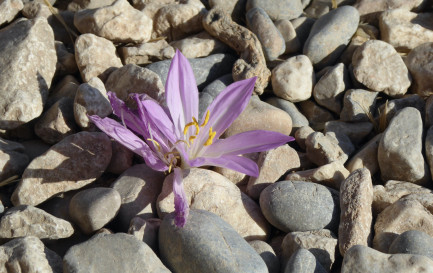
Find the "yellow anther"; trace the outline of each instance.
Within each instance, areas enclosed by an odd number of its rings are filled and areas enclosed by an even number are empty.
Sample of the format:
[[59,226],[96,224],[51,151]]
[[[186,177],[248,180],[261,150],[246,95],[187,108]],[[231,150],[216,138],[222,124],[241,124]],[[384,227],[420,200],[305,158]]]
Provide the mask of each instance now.
[[207,124],[209,120],[210,114],[209,109],[206,113],[205,119],[201,125],[201,127],[203,127]]
[[189,141],[192,145],[193,143],[196,138],[196,136],[191,136],[189,137]]
[[189,128],[189,127],[194,126],[195,126],[196,130],[195,136],[196,135],[199,133],[199,126],[195,118],[193,116],[193,122],[191,122],[185,125],[184,132],[183,130],[184,135],[186,135]]
[[155,140],[150,138],[146,139],[149,141],[152,141],[155,146],[157,147],[159,153],[161,150],[160,144]]
[[190,147],[189,143],[187,141],[183,140],[179,140],[175,142],[174,145],[178,145],[176,144],[183,142],[184,143],[189,147]]
[[209,136],[205,143],[204,142],[204,146],[208,146],[212,144],[213,142],[213,140],[216,134],[217,133],[212,131],[212,127],[210,127],[209,132]]

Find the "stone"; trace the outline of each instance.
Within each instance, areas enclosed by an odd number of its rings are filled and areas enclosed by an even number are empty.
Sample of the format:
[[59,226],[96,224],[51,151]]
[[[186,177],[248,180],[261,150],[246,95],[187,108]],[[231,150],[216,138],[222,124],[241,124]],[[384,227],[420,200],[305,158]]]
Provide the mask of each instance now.
[[340,113],[340,120],[344,121],[355,122],[361,122],[370,121],[370,118],[374,117],[376,108],[376,99],[378,94],[379,93],[361,89],[350,89],[345,92],[344,95],[343,107]]
[[354,123],[339,121],[330,121],[325,123],[324,133],[328,134],[332,132],[337,135],[345,135],[349,138],[352,143],[357,144],[361,143],[371,132],[373,129],[372,123],[368,122],[358,122]]
[[250,241],[248,242],[260,256],[266,264],[266,265],[268,269],[269,273],[279,273],[280,266],[279,259],[270,245],[263,241],[257,240],[253,240],[255,241]]
[[337,8],[337,7],[345,5],[352,5],[356,1],[354,0],[334,0],[336,1],[328,0],[309,0],[308,7],[306,7],[305,11],[305,15],[311,18],[319,18],[324,15],[326,14],[330,11]]
[[[219,216],[228,223],[243,237],[249,240],[257,239],[262,240],[266,239],[269,233],[269,225],[260,210],[260,207],[250,198],[239,190],[237,186],[226,178],[215,172],[203,169],[191,169],[183,172],[183,184],[190,209],[199,209],[209,211]],[[164,218],[169,213],[174,212],[174,195],[172,191],[173,175],[168,175],[164,181],[162,190],[157,200],[157,210],[160,218]]]
[[311,61],[316,69],[321,69],[326,66],[333,65],[336,60],[341,54],[355,32],[359,23],[359,14],[357,10],[350,6],[343,6],[329,12],[318,19],[314,24],[307,40],[304,45],[303,52]]
[[88,82],[92,77],[99,77],[102,81],[106,80],[108,76],[114,69],[122,66],[121,60],[116,54],[116,49],[112,42],[104,38],[91,34],[82,34],[75,40],[75,56],[77,64],[84,82]]
[[[416,47],[412,50],[409,53],[406,60],[406,64],[413,78],[412,92],[424,97],[433,95],[433,85],[429,80],[433,75],[433,69],[429,66],[433,61],[433,42],[428,42],[430,43],[425,43]],[[433,41],[433,37],[429,40]],[[432,33],[433,36],[433,30]]]
[[377,92],[383,92],[392,97],[400,97],[406,93],[411,83],[411,77],[406,66],[401,57],[391,45],[385,42],[378,40],[371,40],[366,42],[355,50],[352,58],[353,70],[353,74],[357,81],[358,81],[370,89]]
[[286,180],[271,185],[264,189],[260,196],[260,206],[265,217],[273,226],[285,232],[300,231],[307,231],[326,228],[336,230],[338,223],[339,213],[338,194],[334,191],[322,185],[300,181],[292,181]]
[[160,256],[163,261],[172,272],[188,272],[192,273],[209,272],[243,272],[264,273],[269,271],[265,263],[259,255],[239,234],[231,225],[216,215],[208,211],[191,209],[185,226],[181,228],[176,227],[174,223],[174,213],[166,215],[161,224],[159,231],[159,242]]
[[162,37],[166,37],[168,42],[169,42],[185,38],[190,35],[198,33],[203,30],[202,18],[203,18],[202,10],[205,6],[189,2],[184,3],[168,4],[163,6],[157,11],[153,20],[153,24],[152,39]]
[[316,104],[314,101],[310,100],[306,100],[299,103],[300,110],[302,114],[306,116],[309,122],[309,126],[315,130],[319,131],[324,129],[325,123],[332,120],[336,120],[335,119],[332,113],[328,110]]
[[[230,169],[222,167],[218,167],[214,166],[212,170],[224,176],[239,187],[240,188],[242,192],[246,193],[246,188],[248,181],[250,177],[243,173]],[[254,161],[256,163],[260,154],[260,153],[255,153],[241,155],[248,158]]]
[[267,14],[266,11],[259,7],[254,7],[249,10],[246,15],[246,21],[249,28],[256,35],[260,42],[262,46],[263,52],[266,60],[271,61],[276,60],[279,56],[285,52],[285,41],[283,37],[272,21]]
[[367,142],[364,146],[361,147],[355,155],[353,155],[346,165],[348,172],[352,172],[358,169],[365,168],[369,170],[372,176],[379,172],[378,154],[378,149],[380,141],[383,135],[380,133]]
[[207,108],[208,108],[213,101],[226,87],[233,83],[233,79],[231,74],[227,74],[220,77],[216,79],[204,88],[199,94],[199,117],[203,117],[206,113]]
[[175,49],[164,40],[158,40],[156,41],[150,41],[146,43],[138,45],[125,46],[119,47],[119,54],[121,55],[123,63],[125,64],[146,65],[151,63],[173,58],[175,54]]
[[193,58],[206,57],[212,54],[220,53],[224,53],[229,50],[228,46],[218,40],[214,38],[209,34],[204,31],[199,33],[177,41],[171,42],[170,46],[177,49],[182,52],[183,55],[187,58]]
[[25,147],[21,143],[8,140],[0,138],[0,181],[7,179],[16,175],[21,175],[24,170],[27,166],[30,161],[29,156],[25,152]]
[[342,99],[344,94],[343,92],[348,88],[349,84],[349,75],[346,67],[343,63],[339,63],[328,70],[318,81],[314,87],[313,91],[313,95],[316,102],[320,105],[338,114],[341,112],[342,106]]
[[430,180],[430,175],[427,163],[425,161],[422,154],[422,140],[423,126],[421,116],[419,111],[412,107],[406,107],[397,113],[385,131],[379,144],[378,153],[378,160],[381,172],[381,176],[384,181],[389,180],[398,180],[416,183],[422,185],[428,184]]
[[273,92],[276,96],[292,102],[298,102],[307,100],[311,97],[313,86],[315,82],[315,76],[312,64],[308,57],[304,55],[299,55],[290,58],[281,63],[272,70],[272,82]]
[[425,143],[425,151],[426,157],[430,171],[430,173],[433,173],[433,129],[432,129],[433,127],[430,127],[427,132],[426,134]]
[[56,71],[56,75],[61,75],[76,74],[78,71],[78,69],[74,54],[68,50],[63,42],[59,41],[55,41],[55,47],[57,55]]
[[252,198],[256,200],[260,198],[260,193],[268,186],[275,182],[282,176],[286,173],[300,167],[300,162],[299,157],[296,151],[287,144],[281,146],[267,151],[261,152],[257,161],[257,164],[259,168],[259,177],[250,177],[248,183],[246,190],[248,195]]
[[88,115],[96,115],[102,118],[109,116],[112,112],[111,103],[110,105],[105,87],[102,81],[98,77],[93,77],[86,83],[81,84],[78,89],[74,101],[73,106],[73,110],[75,121],[82,129],[94,129],[96,126],[89,120]]
[[346,162],[349,157],[349,155],[344,151],[339,142],[336,138],[328,134],[324,135],[323,133],[319,132],[314,132],[308,136],[305,142],[306,149],[307,153],[307,157],[314,163],[319,166],[321,166],[332,162],[337,161],[343,164]]
[[[378,28],[375,26],[367,24],[360,24],[357,30],[351,40],[349,44],[346,48],[342,54],[339,59],[342,62],[350,68],[351,67],[352,59],[353,54],[356,49],[367,41],[374,39],[379,39],[380,36]],[[354,83],[358,88],[362,88],[359,83],[355,82]]]
[[152,19],[143,13],[135,9],[125,0],[117,0],[111,5],[93,9],[86,9],[76,12],[74,18],[74,26],[82,33],[91,33],[95,35],[106,39],[116,43],[139,43],[146,42],[150,39],[152,31]]
[[74,229],[69,222],[51,215],[43,210],[32,206],[22,205],[9,208],[0,219],[0,239],[10,239],[27,236],[34,236],[40,239],[50,239],[52,240],[70,237],[74,232]]
[[[216,79],[231,72],[233,64],[235,60],[233,56],[228,54],[223,54],[214,54],[204,58],[189,59],[199,90],[203,89],[203,88]],[[166,81],[171,61],[172,60],[165,60],[159,62],[153,63],[147,66],[146,68],[156,73],[161,79],[163,86],[165,86]]]
[[433,272],[433,263],[429,258],[420,255],[402,254],[394,254],[392,255],[383,253],[362,245],[357,245],[348,250],[348,251],[344,257],[341,269],[341,273],[352,273],[371,272],[394,273],[409,273],[424,272],[429,273]]
[[224,133],[223,136],[228,137],[240,133],[253,130],[266,130],[278,132],[288,135],[290,135],[292,128],[292,122],[290,116],[285,112],[262,101],[256,96],[252,96],[249,103],[245,109]]
[[150,247],[156,252],[158,251],[158,233],[161,222],[161,220],[157,218],[152,218],[144,219],[138,216],[131,219],[129,228],[128,233],[147,244]]
[[427,234],[421,231],[415,230],[411,230],[404,232],[397,237],[392,243],[389,249],[388,254],[396,254],[400,253],[405,254],[413,254],[426,256],[433,260],[433,238]]
[[433,23],[431,19],[433,13],[415,13],[405,9],[389,9],[391,10],[386,10],[379,15],[379,24],[381,36],[381,40],[390,44],[398,51],[407,52],[422,44],[433,40]]
[[295,19],[291,20],[291,22],[296,32],[296,36],[297,36],[300,42],[301,48],[300,48],[302,51],[302,46],[308,38],[310,31],[316,20],[312,18],[303,16],[302,16]]
[[115,93],[118,98],[124,101],[127,101],[131,93],[145,94],[159,102],[165,102],[165,94],[164,87],[158,75],[154,72],[146,68],[143,68],[133,64],[129,64],[113,71],[109,76],[105,84],[105,88]]
[[303,9],[302,4],[300,0],[274,0],[270,1],[262,0],[248,0],[246,6],[246,10],[248,11],[251,9],[258,7],[263,9],[269,16],[274,22],[281,19],[285,19],[289,20],[297,18],[302,14]]
[[66,97],[59,100],[51,106],[48,110],[44,112],[40,118],[36,123],[34,128],[36,135],[40,138],[45,142],[49,144],[53,144],[57,143],[62,140],[66,137],[79,132],[78,127],[75,121],[73,108],[74,106],[74,100]]
[[71,11],[78,11],[88,9],[94,9],[112,5],[115,0],[72,0],[68,5],[67,9]]
[[25,152],[28,157],[29,157],[30,161],[41,155],[47,151],[51,146],[47,144],[41,140],[37,139],[32,139],[34,140],[29,140],[21,142],[21,143],[25,148]]
[[17,238],[6,243],[0,246],[0,266],[4,272],[37,272],[58,273],[62,272],[62,258],[53,251],[44,246],[43,242],[35,236],[26,236],[25,237]]
[[364,168],[353,171],[341,185],[340,190],[340,206],[341,212],[338,234],[340,255],[344,256],[348,249],[355,245],[362,245],[367,246],[371,245],[373,217],[372,213],[373,191],[373,187],[370,172],[365,168]]
[[390,10],[398,9],[413,10],[417,10],[421,6],[424,1],[422,0],[410,0],[406,1],[396,0],[379,0],[381,1],[373,0],[357,0],[354,7],[357,8],[364,21],[371,22],[377,24],[378,18],[383,11]]
[[311,127],[307,126],[301,126],[296,132],[294,136],[295,138],[296,143],[298,144],[301,149],[305,151],[306,149],[306,145],[305,143],[309,135],[315,132]]
[[424,113],[425,111],[425,102],[423,98],[418,95],[414,94],[412,95],[406,95],[402,98],[396,99],[391,100],[384,104],[379,107],[379,111],[385,115],[387,123],[389,123],[396,114],[396,113],[404,108],[409,107],[413,107],[417,109],[420,113]]
[[20,19],[5,27],[0,30],[0,66],[2,70],[0,77],[1,86],[0,87],[0,111],[2,114],[0,118],[0,129],[8,130],[13,129],[34,119],[41,115],[55,71],[57,59],[54,44],[54,38],[52,30],[45,18],[40,17],[32,20]]
[[[170,272],[152,250],[143,242],[138,240],[134,236],[122,233],[114,234],[97,234],[88,240],[80,244],[75,245],[69,249],[63,259],[63,273],[82,272],[87,272],[91,273],[102,272],[128,272],[133,273],[144,272],[155,273],[157,272],[166,273]],[[113,253],[116,253],[116,258],[107,259],[107,257],[112,257]]]
[[310,231],[302,232],[292,232],[287,234],[284,238],[282,245],[282,252],[283,268],[285,268],[290,257],[300,249],[305,249],[311,252],[327,272],[329,272],[333,265],[337,257],[338,253],[336,252],[337,248],[337,239],[334,234],[330,231],[326,229],[321,229],[319,230]]
[[74,100],[75,97],[79,86],[80,84],[76,78],[74,76],[70,75],[65,75],[50,91],[50,93],[46,102],[45,107],[47,109],[49,108],[58,101],[62,99],[68,98]]
[[24,6],[22,1],[20,0],[2,0],[0,3],[0,26],[7,24],[13,21],[14,19],[23,8]]
[[69,213],[71,218],[80,228],[85,234],[90,234],[102,228],[112,220],[117,214],[121,204],[121,197],[118,191],[110,188],[97,187],[83,190],[80,191],[72,197],[69,206]]
[[118,142],[113,140],[111,143],[112,143],[112,157],[110,162],[108,166],[107,167],[106,171],[111,173],[120,175],[121,174],[125,171],[132,166],[134,157],[134,152],[133,152]]
[[150,218],[154,218],[157,216],[156,203],[157,198],[161,191],[164,179],[164,174],[154,170],[144,164],[136,164],[121,174],[119,178],[115,180],[111,186],[114,189],[120,194],[121,200],[121,204],[117,218],[122,229],[126,229],[129,227],[131,219],[137,216],[145,220]]
[[311,272],[318,273],[325,273],[327,272],[312,253],[308,249],[300,248],[292,254],[285,267],[283,273],[307,273]]
[[433,96],[429,96],[425,102],[425,120],[424,118],[425,123],[425,127],[428,128],[433,125]]
[[111,157],[111,144],[109,138],[103,133],[97,133],[81,132],[67,137],[60,142],[54,145],[42,155],[33,160],[27,167],[11,198],[12,203],[16,206],[23,204],[31,205],[35,206],[60,193],[81,188],[97,179],[103,173],[110,161]]
[[278,30],[281,34],[284,39],[285,43],[285,49],[284,53],[286,54],[299,52],[301,48],[301,42],[297,36],[297,33],[291,21],[287,19],[282,19],[275,22],[275,25]]
[[285,179],[287,180],[311,182],[319,184],[335,189],[339,190],[341,183],[349,176],[350,172],[345,168],[343,164],[337,161],[315,168],[310,168],[306,170],[293,172],[287,175]]
[[209,0],[209,4],[210,8],[212,8],[217,7],[223,9],[226,14],[231,15],[231,17],[235,22],[240,23],[244,22],[246,10],[245,9],[247,0],[234,0],[236,1],[228,0]]
[[301,128],[309,125],[309,122],[307,118],[300,112],[295,104],[289,101],[276,97],[271,97],[267,99],[264,101],[284,111],[289,114],[292,120],[292,130],[291,134],[293,135]]
[[377,250],[383,252],[387,252],[392,243],[398,235],[406,231],[415,229],[426,233],[432,236],[433,234],[433,216],[421,203],[416,200],[399,200],[386,208],[378,215],[374,226],[375,234],[373,241],[373,247]]

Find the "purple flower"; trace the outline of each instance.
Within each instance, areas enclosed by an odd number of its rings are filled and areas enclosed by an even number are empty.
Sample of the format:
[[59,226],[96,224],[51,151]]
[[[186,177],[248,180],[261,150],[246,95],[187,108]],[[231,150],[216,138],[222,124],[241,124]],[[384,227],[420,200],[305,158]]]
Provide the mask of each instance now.
[[232,84],[219,94],[206,111],[204,116],[198,121],[198,91],[192,69],[188,61],[178,50],[171,63],[165,88],[166,96],[166,107],[159,104],[148,96],[141,94],[130,94],[137,104],[137,110],[131,110],[111,92],[108,93],[114,114],[119,117],[121,123],[109,118],[101,118],[97,116],[89,117],[98,128],[130,150],[143,157],[147,165],[158,171],[174,171],[174,181],[173,186],[175,209],[175,224],[181,228],[185,225],[189,210],[187,200],[182,183],[182,169],[211,165],[228,168],[252,176],[258,176],[258,166],[254,161],[239,155],[247,153],[264,151],[277,147],[295,139],[280,133],[260,130],[244,132],[224,139],[219,138],[223,133],[247,106],[253,90],[256,78],[239,81]]

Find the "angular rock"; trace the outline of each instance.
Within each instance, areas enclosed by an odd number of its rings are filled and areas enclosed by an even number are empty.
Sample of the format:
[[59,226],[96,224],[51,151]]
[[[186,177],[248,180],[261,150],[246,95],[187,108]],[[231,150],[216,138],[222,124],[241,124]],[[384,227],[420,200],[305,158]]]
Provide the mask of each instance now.
[[61,79],[50,91],[50,93],[45,105],[45,109],[49,108],[54,104],[61,99],[63,99],[68,98],[74,100],[75,97],[79,86],[80,84],[76,78],[71,75],[67,75]]
[[292,254],[285,267],[283,273],[307,273],[311,272],[318,273],[325,273],[327,272],[313,254],[308,250],[300,247],[297,251]]
[[344,95],[343,107],[340,113],[340,118],[342,121],[359,122],[370,121],[369,116],[374,117],[375,113],[376,98],[378,94],[377,92],[372,92],[367,90],[359,89],[351,89],[346,91]]
[[336,134],[337,136],[342,135],[346,135],[354,144],[358,144],[362,142],[365,138],[373,129],[373,125],[369,122],[360,122],[354,123],[338,121],[330,121],[325,123],[324,133],[328,134],[332,132]]
[[[163,265],[161,261],[151,249],[151,248],[131,235],[120,233],[115,234],[97,234],[87,241],[80,244],[75,245],[69,249],[63,259],[63,273],[82,272],[125,272],[136,273],[140,272],[159,273],[169,273],[170,271]],[[107,259],[107,257],[111,257],[115,252],[116,258]]]
[[285,232],[300,231],[306,231],[327,228],[336,230],[338,223],[339,213],[338,194],[334,191],[328,188],[318,184],[299,181],[290,181],[286,180],[274,184],[263,190],[260,196],[260,206],[265,217],[272,225]]
[[72,0],[68,5],[68,10],[73,11],[77,11],[87,9],[93,9],[100,8],[106,6],[112,5],[115,0]]
[[315,82],[315,76],[312,64],[308,57],[304,55],[299,55],[290,58],[277,66],[272,71],[272,85],[273,91],[276,96],[292,102],[297,102],[304,101],[310,98],[312,94],[312,89]]
[[175,55],[175,51],[173,47],[168,44],[165,40],[160,40],[156,41],[150,42],[134,46],[125,46],[119,48],[119,53],[121,56],[124,64],[129,64],[144,65],[168,59],[172,59]]
[[396,254],[400,253],[405,254],[414,254],[426,256],[433,260],[433,238],[427,234],[421,231],[415,230],[411,230],[404,232],[397,237],[392,243],[389,249],[388,254]]
[[116,0],[112,5],[94,9],[86,9],[76,12],[74,18],[74,24],[81,33],[91,33],[116,43],[139,43],[146,42],[151,38],[153,20],[143,13],[135,9],[125,0]]
[[181,40],[175,41],[170,43],[170,46],[174,48],[179,49],[186,58],[193,58],[206,57],[212,54],[220,53],[224,53],[229,50],[228,46],[223,43],[204,31],[194,35],[190,36]]
[[430,179],[430,175],[427,164],[424,159],[422,153],[422,140],[423,126],[421,116],[418,110],[412,107],[406,107],[397,113],[385,131],[379,144],[378,153],[378,160],[383,180],[398,180],[416,183],[422,185],[427,184]]
[[210,8],[218,7],[224,10],[226,14],[231,15],[232,18],[235,22],[240,23],[244,22],[245,18],[245,12],[246,14],[245,8],[247,0],[234,0],[236,1],[228,0],[210,0],[209,3]]
[[308,158],[314,163],[319,166],[321,166],[332,162],[337,161],[343,164],[347,161],[349,155],[345,153],[345,152],[339,143],[338,140],[330,135],[325,135],[319,132],[314,132],[307,137],[305,144]]
[[0,26],[4,25],[2,24],[7,24],[13,21],[13,20],[23,8],[24,6],[22,1],[20,0],[4,0],[0,1]]
[[59,41],[55,41],[55,47],[57,55],[56,71],[56,75],[62,75],[75,74],[78,72],[78,68],[76,62],[74,53],[70,52],[66,47],[63,42]]
[[309,135],[315,132],[311,127],[307,126],[302,126],[304,127],[300,127],[296,132],[294,136],[295,136],[296,143],[298,144],[301,149],[305,151],[306,150],[306,146],[305,142]]
[[[407,57],[406,62],[408,68],[413,78],[413,82],[412,91],[413,92],[423,97],[425,97],[433,95],[433,85],[429,79],[431,79],[433,75],[433,69],[430,65],[433,61],[433,43],[429,42],[418,46],[411,50]],[[432,41],[433,37],[429,40]],[[432,33],[433,36],[433,30]]]
[[25,170],[17,187],[12,195],[11,200],[14,205],[28,204],[29,205],[37,205],[54,196],[60,193],[72,190],[78,189],[94,181],[103,173],[110,161],[111,157],[111,144],[109,138],[103,133],[97,133],[81,132],[65,138],[60,142],[54,145],[45,153],[32,161]]
[[351,172],[355,171],[356,169],[365,168],[369,170],[372,176],[378,172],[379,170],[378,156],[377,155],[379,144],[383,134],[378,134],[368,142],[354,155],[351,158],[346,165],[348,171]]
[[279,260],[274,251],[270,245],[263,241],[257,240],[253,240],[255,241],[250,241],[248,242],[260,256],[266,264],[268,268],[269,273],[279,273],[280,265],[280,264]]
[[7,210],[0,220],[0,238],[5,239],[10,239],[27,236],[34,236],[40,239],[54,239],[68,238],[74,233],[74,229],[69,222],[51,215],[40,209],[32,206],[22,205],[14,207]]
[[[263,215],[258,205],[246,195],[240,191],[236,185],[216,172],[202,169],[191,169],[183,172],[183,184],[188,202],[191,209],[200,209],[209,211],[219,216],[233,227],[241,236],[250,240],[257,239],[266,239],[269,232],[269,225]],[[173,175],[169,175],[164,181],[163,187],[161,193],[158,197],[157,204],[158,215],[162,218],[174,210],[174,195],[172,191]]]
[[303,10],[302,4],[300,0],[273,0],[269,1],[265,0],[247,0],[246,10],[248,11],[251,9],[258,7],[262,8],[269,16],[274,22],[281,19],[285,19],[289,20],[297,18],[302,14],[302,8]]
[[0,30],[0,67],[2,67],[2,73],[0,73],[0,112],[2,113],[0,119],[0,129],[8,130],[13,129],[38,117],[42,112],[55,71],[57,59],[54,44],[54,38],[52,29],[48,24],[45,18],[40,17],[32,20],[20,19]]
[[330,121],[335,119],[332,113],[328,110],[318,105],[314,102],[311,100],[307,100],[299,103],[300,109],[302,114],[304,114],[307,118],[311,127],[315,130],[323,130],[326,122]]
[[401,57],[391,45],[385,42],[378,40],[371,40],[366,42],[358,48],[355,51],[352,58],[353,70],[353,74],[357,81],[358,81],[373,91],[382,92],[392,97],[398,97],[404,95],[411,83],[411,78],[407,68]]
[[17,142],[12,141],[0,138],[0,181],[4,180],[15,175],[21,175],[24,170],[27,166],[30,161],[29,157],[25,152],[25,146]]
[[174,213],[167,215],[162,222],[159,231],[159,244],[160,254],[162,259],[172,272],[188,272],[192,273],[211,272],[224,272],[233,273],[242,272],[263,273],[268,272],[268,268],[257,252],[240,236],[232,226],[213,213],[207,211],[191,209],[186,224],[183,228],[176,227],[174,223]]

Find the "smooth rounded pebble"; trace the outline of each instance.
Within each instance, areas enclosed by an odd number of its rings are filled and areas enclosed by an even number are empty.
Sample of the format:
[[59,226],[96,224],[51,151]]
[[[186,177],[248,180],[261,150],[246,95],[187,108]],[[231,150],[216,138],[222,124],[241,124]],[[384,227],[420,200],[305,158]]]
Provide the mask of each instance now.
[[388,254],[396,254],[400,253],[405,254],[416,254],[426,256],[433,260],[433,237],[421,231],[417,230],[411,230],[404,232],[397,237],[392,243],[389,249]]
[[327,272],[313,254],[308,250],[303,248],[299,248],[296,252],[292,254],[284,269],[283,273],[312,273],[310,272],[319,273],[325,273]]
[[248,0],[246,6],[247,11],[253,8],[258,7],[264,9],[269,16],[274,22],[280,19],[285,19],[289,20],[297,18],[302,14],[302,10],[303,8],[300,0]]
[[263,241],[257,240],[253,240],[255,241],[250,241],[248,242],[255,250],[260,256],[266,264],[270,273],[279,273],[280,268],[280,264],[279,259],[276,255],[273,249],[270,245]]

